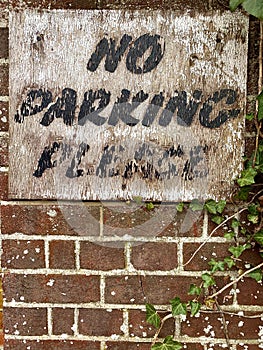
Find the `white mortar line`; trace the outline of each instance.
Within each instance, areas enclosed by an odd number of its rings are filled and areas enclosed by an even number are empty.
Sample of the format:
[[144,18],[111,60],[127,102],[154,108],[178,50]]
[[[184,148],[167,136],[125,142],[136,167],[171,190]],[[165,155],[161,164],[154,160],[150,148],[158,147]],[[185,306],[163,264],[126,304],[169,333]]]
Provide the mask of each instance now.
[[9,171],[9,167],[8,166],[6,167],[0,167],[0,172],[8,172]]
[[102,304],[103,306],[105,303],[105,278],[102,274],[100,277],[100,301]]
[[122,330],[125,337],[129,338],[129,314],[127,309],[124,309],[123,312],[123,323],[122,327],[121,331]]
[[75,264],[76,270],[80,270],[80,243],[77,239],[75,242]]
[[103,224],[104,217],[103,208],[104,207],[100,206],[100,227],[99,225],[100,229],[100,237],[103,237],[103,228],[104,222]]
[[52,336],[53,330],[53,322],[52,313],[52,309],[51,307],[47,307],[47,319],[48,335],[51,336]]
[[1,58],[0,61],[0,65],[2,65],[9,64],[9,59],[7,58]]
[[[117,336],[114,340],[112,337],[100,336],[92,336],[78,335],[77,338],[73,336],[68,335],[66,340],[71,341],[77,340],[88,341],[120,342],[141,343],[146,343],[151,342],[152,338],[148,338],[130,337],[129,338],[122,336]],[[177,340],[182,342],[186,342],[190,344],[193,343],[199,342],[202,344],[225,344],[226,341],[225,338],[211,338],[203,336],[201,337],[178,337]],[[65,340],[64,336],[45,336],[47,335],[39,336],[28,336],[14,335],[6,334],[5,337],[6,339],[23,340],[31,340],[35,341],[42,340]],[[242,337],[242,343],[253,345],[258,345],[258,340],[244,339]],[[230,342],[231,345],[239,345],[241,341],[238,339],[231,339]]]
[[[151,238],[143,236],[137,237],[133,241],[129,241],[125,238],[113,236],[109,237],[89,236],[84,236],[52,235],[27,235],[22,232],[17,232],[12,234],[3,234],[3,239],[8,239],[31,240],[35,240],[44,239],[49,241],[58,240],[74,240],[94,242],[94,243],[98,242],[98,244],[101,242],[105,243],[109,242],[116,242],[125,244],[126,243],[146,243],[151,242],[156,243],[160,242],[171,243],[176,243],[180,242],[187,243],[203,243],[205,237],[177,237],[173,238],[167,237],[159,237]],[[225,238],[219,237],[211,237],[208,242],[215,243],[224,243],[229,242]],[[6,205],[4,202],[2,206]]]
[[8,28],[8,20],[0,20],[0,28]]
[[45,263],[46,269],[49,269],[49,242],[48,240],[44,240],[44,245],[45,259]]
[[6,136],[8,139],[9,135],[9,132],[7,131],[0,131],[0,138],[2,136]]
[[105,341],[101,341],[100,346],[100,350],[105,350],[106,348],[106,342]]
[[[4,301],[4,307],[9,308],[50,308],[48,307],[57,308],[68,308],[73,309],[77,308],[94,309],[117,309],[140,310],[145,311],[145,304],[114,304],[101,302],[87,303],[44,303],[30,302],[28,303],[19,301],[19,302],[12,301],[8,302]],[[223,306],[222,304],[221,309],[225,312],[232,313],[238,316],[238,313],[242,311],[256,314],[259,318],[263,312],[263,306],[247,305],[238,305],[238,307],[231,305]],[[170,305],[158,305],[156,307],[157,311],[171,311]],[[199,312],[207,315],[212,314],[220,314],[220,312],[215,312],[214,310],[210,310],[208,313],[207,310],[202,310]],[[241,318],[247,318],[244,316],[240,315]]]
[[74,326],[73,324],[74,330],[74,336],[78,337],[79,335],[78,323],[79,321],[79,310],[80,309],[76,308],[74,310]]
[[174,318],[175,326],[175,332],[174,334],[176,339],[180,336],[181,332],[181,324],[180,317],[178,316]]
[[0,102],[9,102],[9,96],[3,95],[1,95],[0,98]]
[[128,241],[125,245],[124,251],[125,259],[125,269],[129,272],[134,272],[135,270],[131,262],[131,256],[132,248],[132,244],[129,242]]
[[[204,210],[203,221],[203,228],[202,233],[203,239],[208,237],[208,215],[207,210]],[[210,242],[210,239],[209,240]]]
[[181,273],[183,270],[183,243],[180,241],[179,240],[177,247],[177,254],[178,266],[177,273]]
[[[29,275],[33,274],[38,275],[67,275],[69,276],[74,275],[97,276],[110,277],[133,276],[151,276],[174,277],[189,277],[200,278],[203,273],[207,272],[207,270],[193,271],[183,271],[179,273],[177,269],[166,271],[158,270],[154,271],[148,270],[138,270],[128,271],[124,269],[107,271],[82,269],[78,270],[72,269],[73,270],[57,269],[51,269],[43,268],[41,269],[4,269],[2,273],[8,272],[17,275],[22,275],[26,274]],[[220,276],[224,277],[225,273],[219,271],[215,273],[215,276]],[[237,277],[236,276],[235,272],[229,271],[229,275],[233,277]]]

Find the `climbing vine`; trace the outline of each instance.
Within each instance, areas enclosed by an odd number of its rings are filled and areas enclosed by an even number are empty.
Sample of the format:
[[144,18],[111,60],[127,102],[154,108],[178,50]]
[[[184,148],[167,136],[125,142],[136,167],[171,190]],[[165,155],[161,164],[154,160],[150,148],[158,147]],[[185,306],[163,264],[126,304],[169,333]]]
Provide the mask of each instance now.
[[[177,209],[180,213],[188,206],[193,211],[206,210],[209,215],[209,219],[216,225],[205,242],[203,242],[191,257],[184,265],[188,265],[207,242],[220,228],[224,228],[224,238],[231,243],[227,255],[221,260],[211,259],[208,263],[208,270],[201,275],[200,284],[191,284],[184,301],[176,295],[170,302],[171,313],[163,317],[152,304],[146,304],[146,321],[157,329],[152,342],[151,350],[178,350],[184,347],[169,334],[163,341],[158,341],[159,334],[164,324],[168,319],[180,316],[186,317],[190,315],[195,316],[203,309],[216,310],[221,313],[224,322],[224,314],[217,300],[218,296],[246,276],[254,279],[258,282],[262,280],[263,276],[262,270],[263,266],[263,132],[262,128],[263,114],[262,68],[263,32],[263,0],[230,0],[229,5],[231,11],[235,11],[240,5],[246,11],[260,20],[260,35],[258,95],[256,99],[255,113],[246,116],[247,121],[254,123],[255,137],[255,142],[252,153],[244,159],[244,168],[236,182],[236,189],[230,200],[234,208],[232,216],[227,213],[226,201],[209,200],[203,205],[196,200],[189,204],[181,203],[177,204]],[[216,284],[216,273],[221,271],[226,273],[236,271],[235,278],[218,290]],[[252,250],[257,250],[262,261],[253,267],[243,259],[243,252]],[[225,330],[226,344],[230,348],[227,332]]]

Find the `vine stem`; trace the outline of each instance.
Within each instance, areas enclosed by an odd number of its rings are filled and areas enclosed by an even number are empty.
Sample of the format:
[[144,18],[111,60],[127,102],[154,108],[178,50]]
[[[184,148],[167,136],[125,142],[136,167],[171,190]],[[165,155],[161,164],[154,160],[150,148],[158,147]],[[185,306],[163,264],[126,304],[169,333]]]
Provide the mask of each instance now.
[[262,54],[263,48],[263,21],[260,21],[260,34],[259,51],[259,73],[258,86],[258,90],[259,94],[261,93],[263,85],[263,52]]
[[158,337],[163,326],[166,321],[167,320],[174,317],[171,313],[167,315],[161,320],[161,323],[159,327],[156,332],[152,341],[152,347],[156,342]]
[[216,231],[230,220],[236,216],[237,215],[246,210],[248,209],[246,208],[242,208],[242,209],[232,215],[224,220],[222,223],[215,227],[209,235],[208,237],[196,250],[186,263],[182,265],[184,266],[188,265],[193,259],[196,255],[209,240]]
[[256,266],[246,271],[233,281],[229,283],[223,287],[218,291],[207,298],[208,299],[213,299],[217,296],[219,295],[224,291],[230,287],[234,284],[241,280],[243,277],[252,272],[262,267],[263,267],[263,262]]

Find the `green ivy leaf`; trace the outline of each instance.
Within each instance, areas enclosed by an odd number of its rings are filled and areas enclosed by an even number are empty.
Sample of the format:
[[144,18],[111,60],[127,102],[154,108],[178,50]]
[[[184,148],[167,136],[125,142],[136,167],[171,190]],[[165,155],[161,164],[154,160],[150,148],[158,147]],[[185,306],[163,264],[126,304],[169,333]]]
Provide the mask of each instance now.
[[148,202],[147,204],[146,202],[146,209],[150,211],[154,209],[154,204],[152,202]]
[[242,5],[245,10],[250,14],[260,19],[261,20],[263,20],[263,4],[262,0],[244,0],[246,1],[242,1]]
[[230,269],[234,266],[235,266],[236,263],[235,262],[231,257],[226,257],[224,260],[225,263],[228,267]]
[[195,295],[199,296],[201,293],[202,289],[194,284],[191,284],[188,292],[189,295]]
[[225,264],[224,261],[216,261],[216,260],[212,258],[208,264],[212,267],[211,272],[213,273],[217,271],[223,271],[226,269],[224,268]]
[[203,204],[198,201],[198,199],[193,199],[189,206],[189,208],[193,211],[199,211],[203,210]]
[[260,282],[262,280],[263,276],[262,270],[260,269],[256,269],[258,270],[252,271],[253,272],[249,273],[249,277],[253,278],[254,279],[258,282]]
[[151,350],[179,350],[183,348],[182,344],[176,341],[174,341],[172,336],[167,336],[164,340],[164,342],[162,343],[159,342],[154,344],[151,348]]
[[249,114],[245,116],[246,120],[251,121],[254,119],[254,115],[253,114]]
[[196,301],[190,301],[190,303],[191,315],[194,316],[198,313],[201,307],[201,303],[200,303]]
[[217,214],[217,205],[216,201],[212,200],[208,200],[205,204],[205,208],[207,209],[209,213],[213,214]]
[[258,205],[254,204],[252,204],[248,206],[248,210],[250,214],[257,215],[258,215],[258,209],[257,211]]
[[262,230],[258,232],[254,235],[254,240],[262,246],[263,246],[263,232]]
[[155,308],[152,304],[147,303],[146,306],[146,321],[150,324],[157,328],[159,328],[161,323],[161,319],[157,312]]
[[232,254],[235,258],[239,258],[242,253],[246,250],[250,248],[252,246],[249,244],[245,244],[243,245],[235,246],[231,247],[228,249]]
[[170,300],[170,302],[172,306],[172,314],[173,316],[180,315],[186,315],[187,313],[187,307],[186,303],[181,302],[181,299],[178,297],[173,298],[175,299]]
[[232,219],[231,223],[231,227],[233,230],[237,229],[240,225],[240,223],[237,219],[233,218],[235,219]]
[[[258,104],[258,119],[259,121],[263,119],[263,91],[257,96]],[[263,13],[263,1],[262,3],[262,15]]]
[[204,285],[203,283],[204,288],[207,288],[216,284],[214,279],[209,273],[205,273],[203,274],[202,275],[202,280],[204,281]]
[[245,201],[248,199],[249,191],[250,193],[251,187],[249,186],[246,186],[242,187],[238,193],[238,195],[237,195],[240,200]]
[[231,11],[235,11],[237,7],[245,1],[246,0],[230,0],[229,5]]
[[259,219],[258,215],[250,214],[248,214],[247,217],[248,220],[254,224],[256,224],[257,223]]
[[226,201],[224,200],[220,200],[216,205],[216,209],[219,214],[223,214],[222,213],[226,205]]
[[216,215],[214,216],[213,216],[211,220],[218,225],[222,223],[224,220],[224,218],[222,216]]
[[231,232],[228,232],[224,234],[224,238],[229,239],[227,240],[231,240],[235,237],[235,233],[233,231],[229,231]]
[[179,202],[176,206],[176,210],[179,212],[182,212],[184,208],[184,204],[182,201],[180,204]]
[[254,178],[256,176],[257,172],[254,168],[250,167],[246,169],[244,169],[241,173],[241,178],[238,179],[237,182],[238,183],[240,187],[247,186],[252,184],[255,183]]

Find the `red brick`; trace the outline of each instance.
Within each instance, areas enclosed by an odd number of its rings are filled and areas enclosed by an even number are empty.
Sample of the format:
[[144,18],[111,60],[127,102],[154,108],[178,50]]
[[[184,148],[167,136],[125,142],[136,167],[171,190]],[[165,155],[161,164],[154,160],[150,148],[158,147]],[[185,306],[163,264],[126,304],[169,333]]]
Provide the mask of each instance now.
[[200,236],[202,233],[202,213],[192,212],[191,210],[180,213],[177,212],[175,205],[155,205],[154,210],[147,210],[144,204],[138,205],[133,202],[129,205],[119,204],[114,206],[112,205],[104,209],[103,217],[104,221],[104,234],[121,236],[126,233],[134,237],[143,236],[151,238],[159,236],[169,236],[173,237],[184,236]]
[[200,283],[200,280],[192,277],[180,276],[122,276],[120,277],[106,277],[106,289],[105,296],[106,302],[110,303],[145,304],[145,302],[156,304],[167,304],[169,300],[177,296],[184,298],[186,297],[191,283]]
[[238,261],[237,264],[238,268],[244,270],[248,269],[245,267],[249,264],[251,267],[256,266],[262,262],[262,257],[260,252],[260,248],[257,244],[256,246],[243,252],[240,258],[241,261]]
[[0,59],[4,58],[8,58],[8,28],[0,28]]
[[0,95],[7,96],[9,93],[8,88],[9,90],[9,73],[8,68],[9,68],[8,64],[3,64],[1,65],[0,66]]
[[[50,9],[56,9],[60,8],[67,9],[94,9],[98,7],[98,3],[93,0],[73,0],[75,1],[69,0],[40,0],[42,1],[36,0],[23,0],[23,9],[26,8]],[[9,6],[12,8],[16,8],[21,9],[21,3],[20,3],[16,0],[9,0]]]
[[120,248],[117,248],[113,246],[107,246],[107,243],[99,243],[95,244],[88,242],[80,242],[80,264],[81,268],[87,269],[102,270],[122,269],[125,267],[124,250]]
[[49,261],[49,267],[53,269],[74,269],[75,267],[75,249],[74,242],[72,241],[51,241],[49,244],[49,252],[50,256]]
[[[184,347],[183,345],[183,349],[192,350],[205,350],[204,346],[199,343],[183,343]],[[216,344],[215,346],[214,343],[212,349],[215,350],[217,350]]]
[[126,342],[106,342],[107,350],[150,350],[151,348],[151,343],[142,343],[136,342],[138,343]]
[[0,166],[8,166],[8,135],[5,133],[1,134],[0,135]]
[[262,306],[263,305],[263,301],[262,284],[251,278],[244,278],[244,280],[239,282],[237,286],[237,288],[239,292],[237,295],[238,303],[242,305],[258,305]]
[[[227,256],[232,255],[227,251],[231,244],[229,243],[210,243],[208,242],[201,248],[191,261],[183,268],[188,271],[190,270],[193,271],[208,270],[211,268],[208,264],[211,259],[219,260],[223,260]],[[200,247],[201,243],[185,243],[183,246],[183,260],[185,264],[192,256],[199,247]]]
[[[208,234],[209,234],[216,228],[217,228],[212,235],[214,237],[224,237],[224,235],[228,232],[233,231],[233,230],[231,226],[232,220],[229,220],[225,225],[218,227],[217,229],[218,225],[216,224],[211,220],[213,216],[212,214],[208,214]],[[224,210],[224,214],[230,216],[235,212],[235,208],[232,206],[231,205],[227,205]]]
[[80,206],[75,205],[63,205],[61,208],[56,205],[51,205],[47,206],[43,205],[21,205],[4,206],[2,209],[2,234],[11,234],[17,232],[21,232],[27,235],[80,235],[99,236],[99,207],[88,207],[82,203]]
[[[220,305],[229,305],[233,304],[234,298],[234,296],[236,292],[234,285],[233,285],[218,295],[217,300],[217,301],[219,304]],[[218,291],[230,282],[231,282],[230,276],[228,275],[224,276],[219,276],[215,277],[215,279],[216,285],[212,287],[212,293],[216,291]]]
[[180,237],[199,237],[202,235],[203,225],[203,211],[193,211],[189,209],[184,209],[183,212],[176,212],[170,223],[162,232],[159,236]]
[[27,275],[6,274],[3,279],[4,295],[7,301],[11,301],[13,299],[16,301],[21,301],[21,297],[23,297],[25,302],[31,303],[34,302],[44,303],[48,302],[59,303],[86,303],[99,301],[100,297],[99,276],[74,275]]
[[26,350],[30,349],[35,350],[100,350],[100,342],[86,341],[74,340],[60,340],[62,341],[54,340],[39,340],[35,341],[31,340],[23,340],[5,339],[5,350]]
[[[8,200],[8,173],[2,172],[0,172],[0,199],[3,200]],[[3,212],[3,206],[1,209],[1,212]]]
[[[142,337],[140,338],[147,337],[152,337],[154,336],[156,332],[156,328],[146,322],[146,313],[145,311],[137,310],[129,310],[129,332],[131,337]],[[174,318],[170,318],[165,322],[159,335],[160,338],[165,337],[165,336],[174,334],[175,330],[175,323]],[[167,315],[167,313],[162,312],[159,316],[163,317]]]
[[259,348],[259,344],[246,344],[246,342],[244,342],[244,344],[237,345],[237,350],[258,350]]
[[79,309],[79,333],[83,335],[96,336],[110,336],[114,334],[119,335],[123,334],[121,327],[123,323],[123,313],[119,310],[114,310],[92,309]]
[[31,335],[29,336],[38,335],[47,335],[47,310],[43,308],[4,308],[4,333],[11,335],[11,334],[16,335]]
[[44,268],[45,266],[44,245],[44,241],[36,241],[32,240],[28,241],[18,240],[3,240],[2,245],[2,251],[3,249],[2,258],[2,267],[6,268],[21,269],[25,269],[30,268],[28,269]]
[[[224,329],[222,323],[222,317],[220,313],[216,313],[206,314],[201,313],[199,317],[188,317],[186,321],[182,323],[182,334],[193,337],[198,337],[202,336],[220,338],[225,338]],[[260,317],[256,318],[248,318],[232,315],[225,314],[225,318],[227,326],[228,334],[230,339],[258,339],[259,326],[262,324]]]
[[139,270],[150,270],[152,271],[157,270],[161,270],[165,271],[175,269],[177,266],[177,244],[173,243],[165,243],[160,242],[156,243],[148,243],[137,245],[132,248],[132,252],[131,261],[134,267]]
[[74,309],[65,308],[67,309],[59,308],[55,308],[52,310],[53,328],[53,334],[58,335],[65,334],[72,335],[74,334],[73,330],[74,320]]
[[8,131],[9,126],[8,119],[8,111],[9,107],[8,106],[8,102],[4,102],[0,101],[0,131]]
[[[116,0],[102,0],[98,2],[90,0],[76,0],[72,1],[68,0],[58,0],[54,1],[48,0],[23,0],[23,9],[27,7],[31,8],[32,7],[54,9],[58,8],[73,9],[117,9],[134,9],[136,10],[145,8],[158,9],[172,9],[184,11],[193,9],[193,8],[197,11],[207,11],[208,8],[207,3],[201,0],[196,0],[194,3],[190,1],[177,0],[176,2],[157,0],[146,1],[142,0],[131,0],[127,1],[123,4]],[[21,2],[16,0],[9,0],[9,4],[10,8],[21,9]],[[217,9],[225,10],[226,5],[219,3],[216,1],[213,5],[211,9]]]
[[119,236],[124,236],[124,228],[126,233],[135,237],[138,236],[138,231],[140,236],[151,235],[153,234],[149,231],[149,227],[146,223],[155,215],[155,210],[148,210],[143,206],[132,203],[130,205],[121,203],[120,204],[112,205],[104,208],[103,213],[103,220],[104,224],[103,231],[104,235]]

